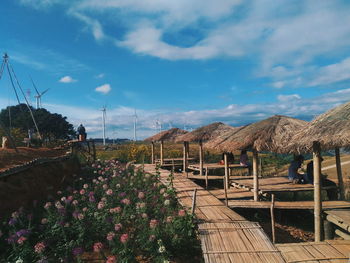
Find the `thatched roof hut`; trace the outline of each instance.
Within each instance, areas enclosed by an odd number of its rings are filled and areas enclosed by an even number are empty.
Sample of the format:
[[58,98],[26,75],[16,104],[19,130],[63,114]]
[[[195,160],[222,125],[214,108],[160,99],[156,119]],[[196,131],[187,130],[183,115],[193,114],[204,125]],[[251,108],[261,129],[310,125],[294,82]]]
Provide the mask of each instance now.
[[237,128],[227,125],[221,122],[217,122],[198,128],[195,130],[186,134],[179,136],[176,140],[176,142],[181,142],[185,141],[192,142],[200,142],[200,141],[204,142],[218,137],[225,133],[229,132],[233,132],[238,129]]
[[230,151],[248,149],[254,149],[258,151],[267,151],[280,153],[285,152],[284,147],[288,144],[295,133],[306,127],[307,123],[306,121],[301,120],[290,117],[280,115],[276,115],[266,119],[243,127],[236,132],[234,132],[230,135],[224,135],[223,138],[207,142],[205,147],[215,148],[224,151]]
[[177,128],[171,128],[173,129],[166,130],[145,139],[144,141],[152,142],[153,141],[163,141],[174,142],[177,137],[184,134],[188,133],[187,131]]
[[327,112],[316,117],[313,121],[309,123],[306,128],[298,132],[293,138],[291,142],[288,146],[288,150],[292,152],[312,152],[312,147],[313,141],[319,141],[321,145],[322,150],[326,150],[350,146],[350,102],[348,102],[332,109]]

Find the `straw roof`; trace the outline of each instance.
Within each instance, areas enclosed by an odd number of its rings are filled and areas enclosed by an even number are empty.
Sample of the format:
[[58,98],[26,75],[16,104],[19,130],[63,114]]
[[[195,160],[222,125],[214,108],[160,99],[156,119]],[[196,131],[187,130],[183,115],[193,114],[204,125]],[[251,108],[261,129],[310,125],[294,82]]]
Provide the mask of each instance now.
[[227,125],[221,122],[217,122],[198,128],[193,131],[178,137],[176,140],[178,142],[188,141],[195,142],[203,141],[204,142],[222,135],[223,134],[227,132],[232,132],[236,130],[237,128]]
[[319,141],[323,150],[333,149],[337,147],[350,147],[350,102],[348,102],[332,109],[323,114],[322,114],[317,117],[304,129],[296,134],[293,138],[293,143],[289,144],[288,149],[289,151],[300,152],[311,152],[312,146],[313,141]]
[[224,151],[230,151],[248,149],[254,149],[258,151],[267,151],[280,153],[285,152],[285,147],[289,142],[292,136],[298,131],[306,126],[307,122],[286,116],[276,115],[266,119],[243,127],[236,132],[229,134],[225,134],[226,138],[210,141],[206,144],[206,147],[215,148]]
[[148,142],[155,141],[165,141],[174,142],[177,137],[184,134],[188,133],[187,131],[177,128],[173,128],[165,131],[163,131],[150,137],[145,139],[144,141],[150,141]]

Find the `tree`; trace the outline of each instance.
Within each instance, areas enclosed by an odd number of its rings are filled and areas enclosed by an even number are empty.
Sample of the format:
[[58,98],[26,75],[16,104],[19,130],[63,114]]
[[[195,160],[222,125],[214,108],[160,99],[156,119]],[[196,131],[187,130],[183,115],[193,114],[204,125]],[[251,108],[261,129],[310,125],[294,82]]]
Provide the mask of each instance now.
[[[56,113],[51,113],[43,108],[37,109],[31,108],[33,114],[38,126],[40,132],[43,138],[50,141],[60,139],[68,139],[76,135],[73,125],[68,122],[66,117]],[[11,129],[17,128],[27,133],[29,129],[33,129],[35,131],[35,126],[30,114],[29,110],[25,104],[20,104],[15,106],[10,106],[5,109],[2,109],[0,113],[0,121],[7,127]]]

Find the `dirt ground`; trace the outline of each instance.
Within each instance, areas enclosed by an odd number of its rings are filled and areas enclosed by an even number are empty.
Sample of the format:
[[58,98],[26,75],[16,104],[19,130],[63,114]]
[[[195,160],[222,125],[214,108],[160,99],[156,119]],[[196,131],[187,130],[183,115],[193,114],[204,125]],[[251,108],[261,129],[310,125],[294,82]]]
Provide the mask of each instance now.
[[7,169],[24,163],[38,158],[41,158],[56,157],[64,155],[66,152],[66,150],[60,149],[40,148],[36,148],[18,147],[18,153],[13,149],[1,149],[0,147],[0,172]]

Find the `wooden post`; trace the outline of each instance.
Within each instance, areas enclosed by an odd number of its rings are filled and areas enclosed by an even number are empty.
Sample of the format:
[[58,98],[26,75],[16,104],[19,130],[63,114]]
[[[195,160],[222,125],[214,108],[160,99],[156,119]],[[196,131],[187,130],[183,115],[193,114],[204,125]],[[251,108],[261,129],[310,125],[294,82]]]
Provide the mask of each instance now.
[[191,213],[194,214],[195,210],[196,200],[196,196],[197,190],[195,187],[193,194],[192,202]]
[[225,166],[224,171],[224,188],[225,196],[226,206],[228,206],[227,192],[228,186],[228,167],[227,154],[225,151],[224,156],[224,162]]
[[186,142],[186,150],[187,160],[189,157],[189,150],[190,152],[189,142]]
[[208,167],[206,167],[205,172],[205,177],[206,189],[208,189]]
[[160,164],[163,165],[164,163],[163,159],[164,157],[164,143],[162,140],[160,143]]
[[320,144],[318,141],[314,141],[313,144],[313,160],[314,188],[314,206],[315,236],[315,242],[320,242],[321,240],[322,215],[322,211],[321,190],[321,175],[320,148]]
[[340,152],[338,146],[336,149],[335,147],[335,152],[336,166],[338,182],[339,191],[340,195],[340,200],[344,200],[345,199],[344,190],[344,184],[342,174],[342,169],[341,165]]
[[92,142],[92,146],[93,156],[93,161],[96,161],[96,149],[94,140],[90,141]]
[[155,148],[153,140],[151,143],[151,163],[154,164],[155,162],[155,158],[154,153],[155,155]]
[[184,141],[183,150],[183,172],[185,173],[187,170],[187,142]]
[[275,223],[274,210],[275,200],[275,196],[273,193],[271,196],[271,205],[270,209],[271,221],[272,239],[273,244],[274,243],[276,242],[275,233]]
[[253,150],[253,174],[254,196],[254,201],[259,201],[259,190],[258,173],[258,152],[255,150]]
[[203,148],[202,141],[200,141],[199,144],[199,155],[200,171],[200,176],[204,175],[203,174]]

